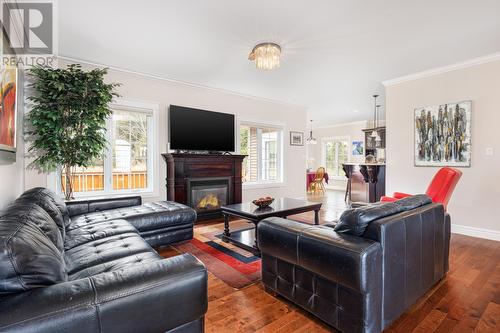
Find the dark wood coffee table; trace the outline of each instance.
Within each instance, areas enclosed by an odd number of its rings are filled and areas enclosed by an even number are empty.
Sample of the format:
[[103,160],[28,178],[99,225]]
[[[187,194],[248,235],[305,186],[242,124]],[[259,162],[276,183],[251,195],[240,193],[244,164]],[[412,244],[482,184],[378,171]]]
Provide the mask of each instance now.
[[[246,203],[227,205],[221,207],[222,213],[224,217],[224,232],[222,238],[225,242],[230,242],[257,255],[261,255],[257,243],[257,233],[256,231],[258,223],[262,220],[271,217],[279,217],[286,218],[289,216],[314,210],[315,214],[314,224],[319,225],[319,214],[322,204],[310,202],[303,200],[287,198],[278,198],[268,207],[260,208],[252,203]],[[247,229],[231,232],[229,228],[229,219],[231,216],[241,218],[249,221],[253,223],[254,227]]]

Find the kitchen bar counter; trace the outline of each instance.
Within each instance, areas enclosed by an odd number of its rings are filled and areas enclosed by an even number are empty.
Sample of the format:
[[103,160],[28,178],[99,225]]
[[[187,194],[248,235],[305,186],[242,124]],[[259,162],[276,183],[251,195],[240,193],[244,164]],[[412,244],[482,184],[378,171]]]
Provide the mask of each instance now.
[[379,201],[381,196],[385,195],[385,163],[344,163],[343,168],[346,174],[348,181],[346,192],[346,199],[349,199],[349,202],[355,201],[366,202],[370,202],[370,203]]
[[347,165],[351,165],[355,166],[358,165],[375,166],[385,166],[385,163],[357,163],[347,162],[342,164]]

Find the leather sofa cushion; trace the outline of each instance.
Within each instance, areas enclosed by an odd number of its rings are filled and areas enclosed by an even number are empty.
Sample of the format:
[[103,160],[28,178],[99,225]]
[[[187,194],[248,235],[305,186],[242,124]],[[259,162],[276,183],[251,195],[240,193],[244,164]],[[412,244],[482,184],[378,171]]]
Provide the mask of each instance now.
[[144,264],[155,261],[164,260],[155,251],[139,253],[127,256],[119,259],[108,261],[91,266],[79,271],[75,272],[68,277],[69,280],[76,280],[82,278],[90,277],[98,274],[117,270],[130,267],[130,266],[140,264]]
[[141,196],[132,196],[130,197],[108,198],[101,199],[85,200],[79,200],[71,201],[67,206],[70,217],[83,214],[99,211],[134,206],[138,206],[142,204],[142,200]]
[[64,227],[68,225],[70,221],[69,213],[65,204],[64,200],[53,191],[46,188],[41,187],[37,187],[26,191],[17,199],[20,200],[26,200],[36,204],[43,208],[52,218],[57,225],[58,225],[60,229],[64,230]]
[[82,227],[70,230],[66,234],[66,238],[64,244],[66,250],[82,245],[89,242],[127,233],[139,233],[131,224],[124,220],[112,220],[110,221],[105,221],[93,223]]
[[409,197],[394,202],[363,206],[361,207],[344,211],[334,229],[336,232],[350,234],[357,236],[362,236],[370,223],[375,220],[413,209],[432,202],[430,198],[423,194]]
[[122,258],[139,253],[154,251],[140,236],[135,233],[126,233],[89,242],[65,251],[65,260],[67,264],[67,270],[68,274],[73,274],[78,271],[106,262]]
[[195,211],[185,205],[169,201],[163,201],[159,202],[151,202],[142,204],[142,205],[98,211],[74,216],[71,223],[67,229],[70,230],[102,221],[120,219],[125,219],[135,227],[140,232],[162,228],[170,226],[186,224],[192,224],[196,217]]
[[403,198],[392,203],[395,203],[393,204],[400,206],[401,212],[407,211],[432,203],[432,199],[428,196],[425,194],[418,194],[420,195],[415,195]]
[[57,225],[45,210],[39,206],[33,203],[29,203],[25,201],[16,201],[7,207],[1,214],[8,219],[15,219],[19,218],[19,223],[24,223],[31,224],[39,228],[48,239],[52,242],[59,252],[63,252],[63,238]]
[[359,236],[363,235],[369,223],[380,218],[398,213],[401,209],[392,203],[381,204],[372,206],[370,205],[344,211],[340,217],[339,221],[334,230],[339,233],[344,233]]
[[[23,193],[20,197],[15,200],[13,204],[21,204],[26,203],[35,204],[39,206],[47,212],[58,227],[61,235],[64,240],[65,236],[65,230],[66,222],[61,210],[55,200],[53,195],[49,194],[48,190],[41,188],[35,188],[27,191]],[[62,201],[58,204],[64,204]]]
[[63,255],[50,238],[33,221],[39,219],[44,223],[38,222],[44,229],[49,230],[50,222],[53,223],[53,229],[49,232],[53,235],[58,234],[58,230],[48,214],[35,204],[28,207],[24,206],[13,206],[4,213],[0,218],[0,296],[23,292],[35,288],[43,287],[63,282],[67,280]]

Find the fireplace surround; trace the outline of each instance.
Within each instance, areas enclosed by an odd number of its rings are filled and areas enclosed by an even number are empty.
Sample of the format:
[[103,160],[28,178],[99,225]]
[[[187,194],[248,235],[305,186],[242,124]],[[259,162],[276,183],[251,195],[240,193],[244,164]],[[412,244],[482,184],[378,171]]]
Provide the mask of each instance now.
[[242,162],[246,155],[224,155],[202,154],[176,153],[169,154],[162,154],[167,166],[167,175],[166,179],[167,185],[167,200],[174,201],[188,205],[197,211],[198,216],[198,220],[202,220],[211,218],[222,217],[220,206],[224,204],[233,204],[242,202]]

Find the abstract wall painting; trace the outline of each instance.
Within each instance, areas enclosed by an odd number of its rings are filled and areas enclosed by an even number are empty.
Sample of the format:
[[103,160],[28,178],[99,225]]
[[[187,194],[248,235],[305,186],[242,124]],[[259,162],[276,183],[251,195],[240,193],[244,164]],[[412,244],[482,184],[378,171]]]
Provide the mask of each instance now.
[[16,124],[17,84],[17,69],[13,68],[2,68],[0,71],[0,143],[0,151],[15,152],[16,150]]
[[462,102],[445,104],[437,106],[423,107],[414,109],[415,133],[415,166],[442,166],[469,167],[471,163],[471,101],[464,101]]

